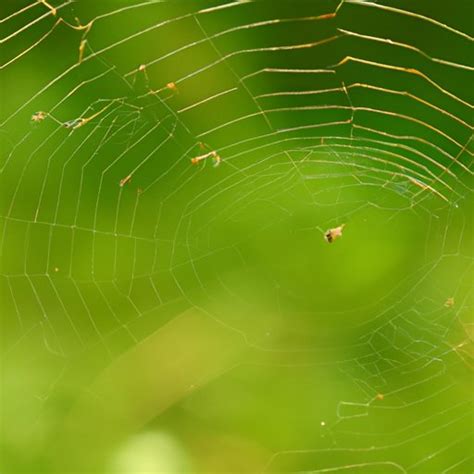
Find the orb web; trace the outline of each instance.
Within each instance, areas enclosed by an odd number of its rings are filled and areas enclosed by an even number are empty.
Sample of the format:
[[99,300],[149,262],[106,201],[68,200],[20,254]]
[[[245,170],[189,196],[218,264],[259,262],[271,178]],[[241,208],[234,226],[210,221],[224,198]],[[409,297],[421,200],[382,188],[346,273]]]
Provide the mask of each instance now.
[[[472,471],[472,246],[472,90],[468,86],[472,72],[472,12],[466,1],[449,4],[381,1],[261,2],[81,2],[68,1],[12,4],[2,20],[4,31],[1,186],[3,347],[6,406],[12,406],[4,421],[5,462],[56,465],[66,461],[51,445],[66,432],[68,468],[73,469],[82,427],[95,422],[98,434],[87,441],[101,454],[100,434],[110,435],[110,420],[122,439],[142,425],[163,427],[179,438],[197,472],[224,469],[228,461],[238,472],[468,472]],[[155,382],[132,377],[132,368],[144,365],[150,355]],[[201,448],[209,430],[225,435],[204,451],[218,459],[216,468]],[[325,231],[344,225],[341,237],[329,244],[324,240]],[[137,394],[138,414],[123,393],[150,391],[150,398]],[[20,462],[19,453],[29,446],[41,446]],[[248,464],[239,464],[230,453],[244,453]],[[26,406],[20,417],[13,408]],[[101,402],[92,409],[90,397]]]

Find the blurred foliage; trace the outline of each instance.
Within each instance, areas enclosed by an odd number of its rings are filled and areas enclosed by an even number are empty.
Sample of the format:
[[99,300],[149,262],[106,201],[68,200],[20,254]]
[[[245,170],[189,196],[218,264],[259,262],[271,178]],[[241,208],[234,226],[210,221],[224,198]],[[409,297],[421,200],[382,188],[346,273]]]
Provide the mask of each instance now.
[[[395,2],[263,1],[256,2],[146,1],[15,2],[6,1],[2,85],[1,135],[2,362],[2,425],[0,470],[5,473],[278,472],[337,470],[368,473],[472,472],[472,256],[472,76],[472,5],[466,1]],[[343,224],[342,236],[329,245],[323,234]],[[212,151],[223,160],[214,168]]]

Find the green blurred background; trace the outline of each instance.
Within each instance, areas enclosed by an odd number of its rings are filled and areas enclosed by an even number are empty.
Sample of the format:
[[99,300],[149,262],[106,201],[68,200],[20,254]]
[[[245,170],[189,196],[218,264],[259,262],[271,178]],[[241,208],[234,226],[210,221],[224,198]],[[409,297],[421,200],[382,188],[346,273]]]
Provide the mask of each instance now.
[[[472,70],[472,7],[468,1],[345,3],[319,1],[199,2],[78,1],[46,4],[6,1],[2,86],[1,148],[2,350],[2,425],[0,470],[6,473],[272,472],[465,473],[473,471],[472,286]],[[214,168],[210,157],[193,167],[191,158],[216,150],[223,162]],[[345,224],[342,237],[329,245],[323,238],[326,230]],[[30,121],[37,111],[47,112],[44,121]]]

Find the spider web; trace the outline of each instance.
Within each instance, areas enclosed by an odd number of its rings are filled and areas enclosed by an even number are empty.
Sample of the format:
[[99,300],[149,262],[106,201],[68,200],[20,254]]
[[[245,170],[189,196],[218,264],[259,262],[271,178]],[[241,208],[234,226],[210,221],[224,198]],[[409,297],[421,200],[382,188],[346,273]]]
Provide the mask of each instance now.
[[[11,472],[104,472],[104,465],[123,462],[123,447],[134,433],[166,433],[176,453],[167,469],[134,464],[127,472],[371,472],[472,472],[473,409],[472,282],[472,69],[472,12],[469,2],[347,1],[214,2],[94,1],[9,2],[3,18],[1,199],[3,404],[2,441],[4,470]],[[330,245],[323,240],[324,232],[345,224],[342,237]]]

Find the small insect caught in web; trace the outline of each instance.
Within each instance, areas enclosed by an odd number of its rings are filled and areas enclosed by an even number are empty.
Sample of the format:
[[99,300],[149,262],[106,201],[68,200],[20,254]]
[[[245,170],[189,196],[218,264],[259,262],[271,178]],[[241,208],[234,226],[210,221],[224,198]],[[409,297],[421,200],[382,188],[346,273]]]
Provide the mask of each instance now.
[[166,84],[166,88],[175,94],[179,94],[179,91],[177,86],[174,82],[170,82]]
[[80,41],[79,49],[78,64],[81,64],[83,60],[86,46],[87,45],[87,41],[88,40],[84,39]]
[[42,111],[38,111],[31,116],[31,121],[35,123],[38,123],[43,121],[47,117],[47,113]]
[[191,158],[191,164],[196,165],[205,160],[208,158],[212,158],[213,166],[216,167],[220,165],[222,161],[222,159],[219,154],[215,151],[210,151],[210,152]]
[[329,243],[333,243],[334,241],[342,236],[342,233],[345,226],[345,224],[340,225],[340,226],[333,228],[327,230],[324,235],[325,240]]
[[455,302],[454,297],[450,297],[445,301],[444,306],[447,308],[452,308],[454,306]]
[[90,116],[85,118],[81,117],[64,122],[62,124],[65,128],[72,129],[76,129],[86,124],[91,121],[95,118],[103,113],[118,100],[114,99],[98,111]]
[[86,119],[80,118],[76,118],[78,119],[74,119],[64,122],[64,127],[70,129],[76,129],[80,127],[86,123]]
[[213,156],[212,157],[213,163],[213,167],[216,167],[220,165],[222,161],[221,156],[214,152]]
[[132,174],[130,174],[124,178],[120,180],[119,185],[121,187],[125,186],[126,184],[130,182],[132,178]]

